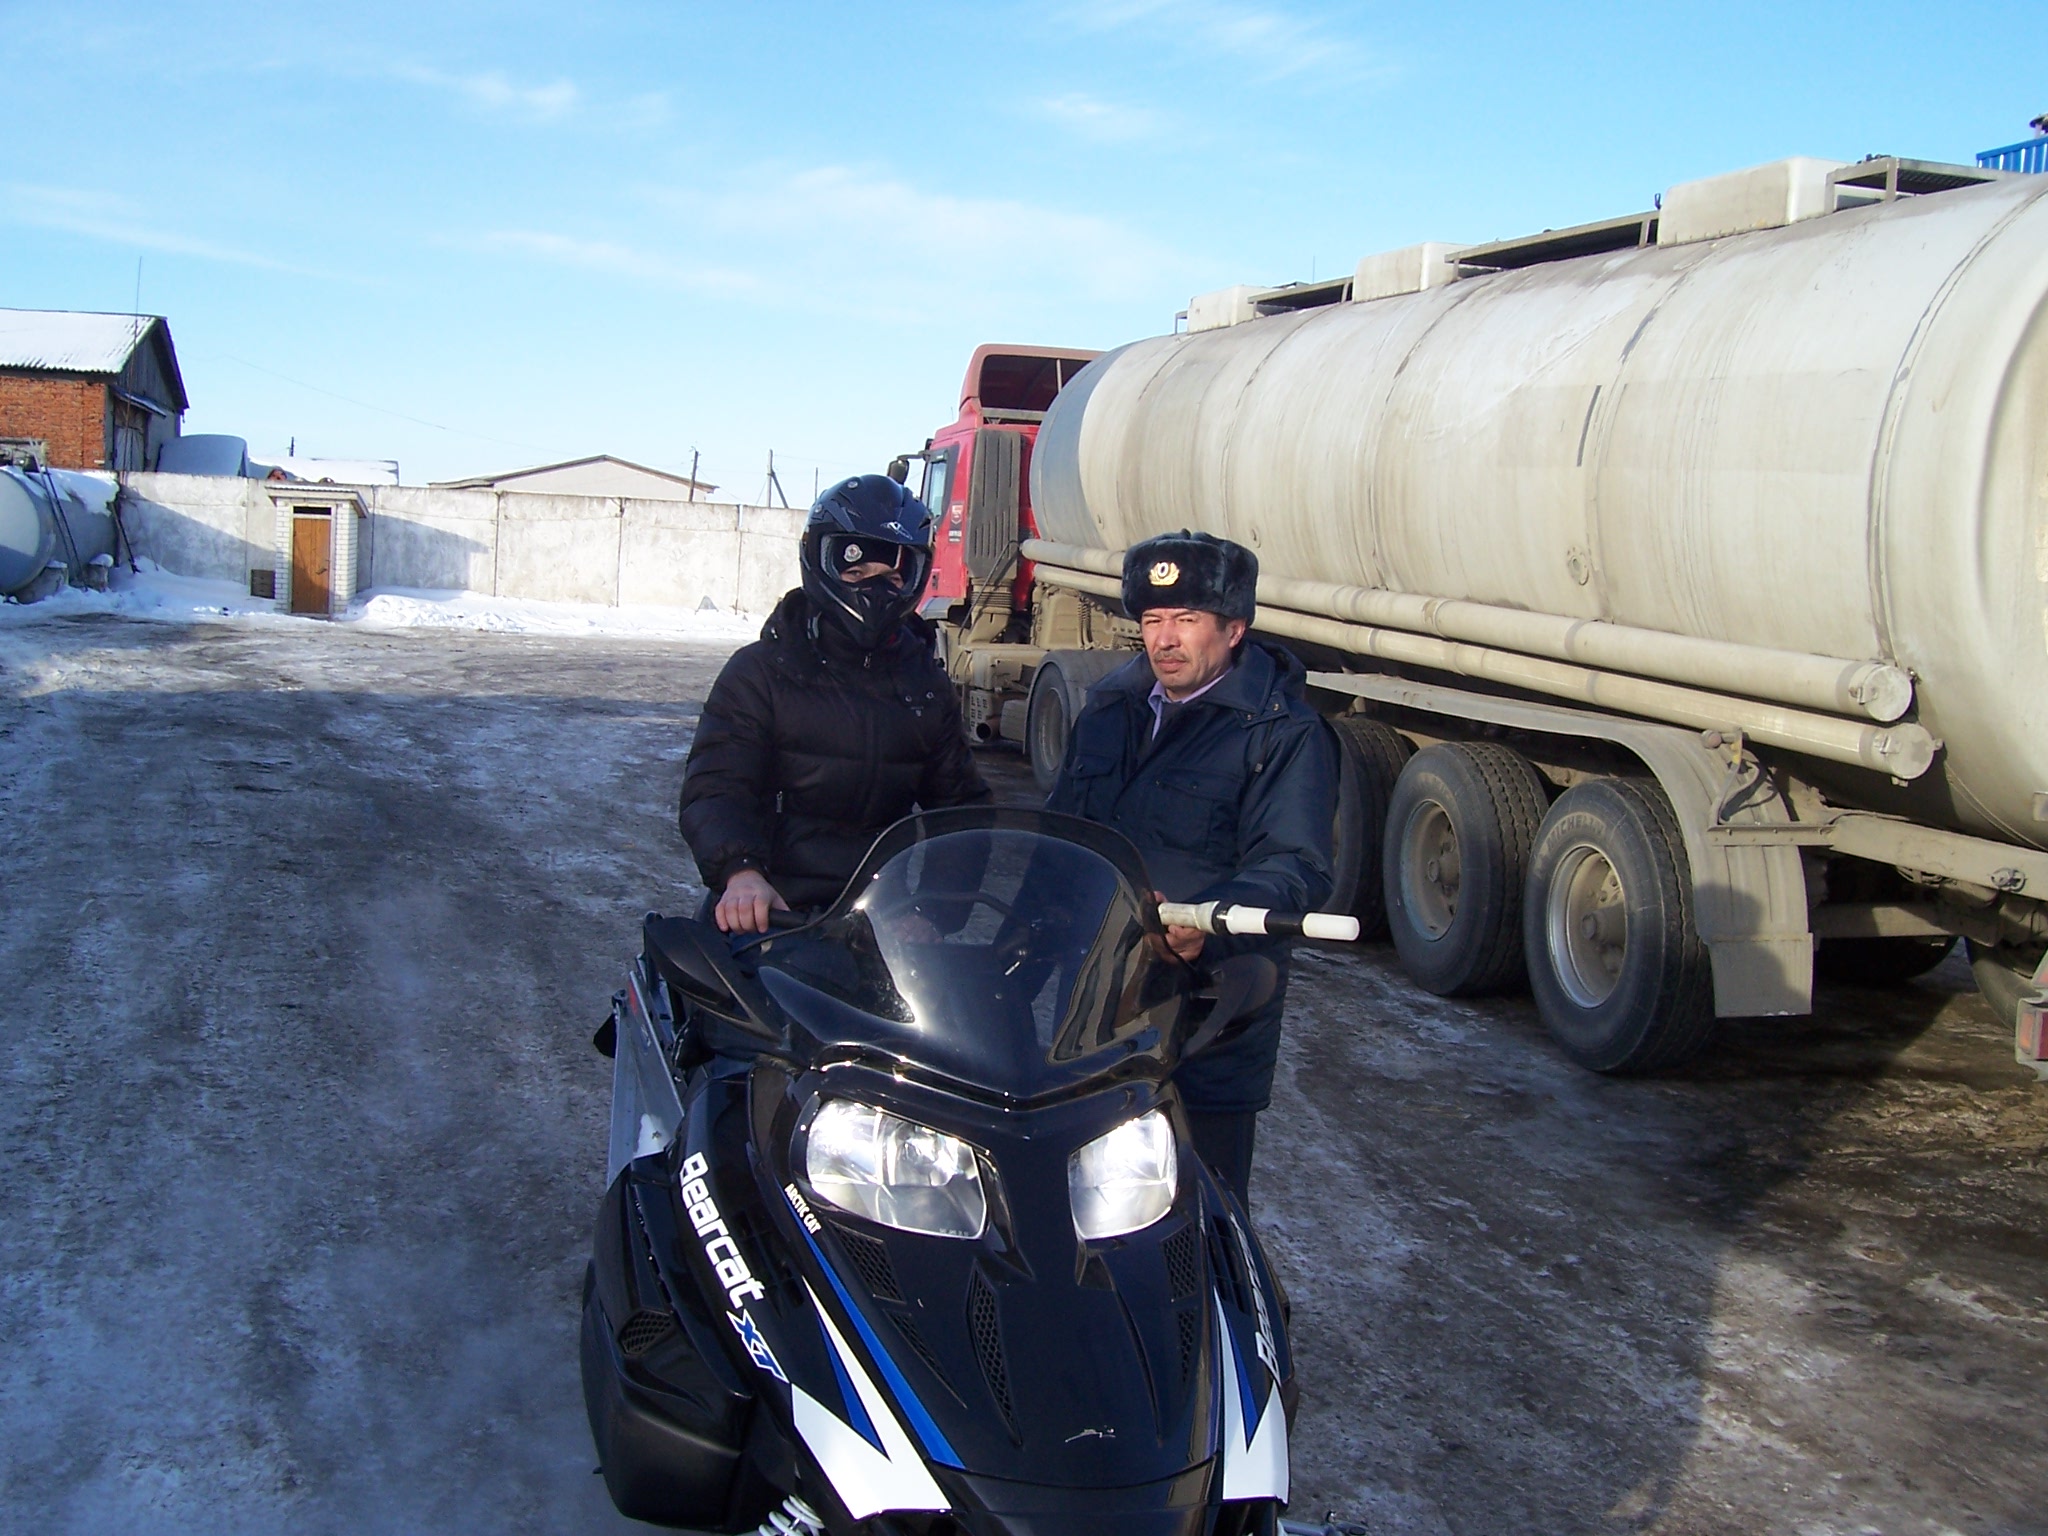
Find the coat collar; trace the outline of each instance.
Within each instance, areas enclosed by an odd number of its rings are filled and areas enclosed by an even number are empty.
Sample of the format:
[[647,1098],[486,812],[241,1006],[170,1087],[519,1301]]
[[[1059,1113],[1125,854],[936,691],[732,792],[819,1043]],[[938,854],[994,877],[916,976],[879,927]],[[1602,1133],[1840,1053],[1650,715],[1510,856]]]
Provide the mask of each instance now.
[[834,624],[819,617],[811,600],[800,587],[787,592],[762,628],[760,639],[776,647],[776,654],[799,671],[808,671],[825,665],[878,672],[897,672],[930,655],[932,638],[930,625],[914,616],[908,619],[871,651],[862,650]]
[[[1240,660],[1223,678],[1197,699],[1189,701],[1190,707],[1207,706],[1232,710],[1250,718],[1286,713],[1289,695],[1299,693],[1306,669],[1291,654],[1273,649],[1261,643],[1246,640]],[[1109,675],[1096,687],[1124,695],[1132,707],[1144,708],[1156,678],[1147,658],[1141,653]]]

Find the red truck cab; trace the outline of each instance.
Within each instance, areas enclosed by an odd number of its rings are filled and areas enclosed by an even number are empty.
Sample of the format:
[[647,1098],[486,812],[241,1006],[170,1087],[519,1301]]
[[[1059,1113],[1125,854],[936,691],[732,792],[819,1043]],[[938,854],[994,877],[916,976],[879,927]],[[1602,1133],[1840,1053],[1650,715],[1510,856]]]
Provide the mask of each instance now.
[[934,565],[920,611],[936,619],[970,600],[972,581],[994,581],[1010,563],[1013,612],[1028,607],[1030,567],[1015,551],[1019,541],[1037,534],[1029,500],[1030,455],[1038,428],[1058,391],[1099,353],[1081,350],[990,344],[974,350],[962,384],[958,419],[937,433],[926,445],[921,496],[938,521]]

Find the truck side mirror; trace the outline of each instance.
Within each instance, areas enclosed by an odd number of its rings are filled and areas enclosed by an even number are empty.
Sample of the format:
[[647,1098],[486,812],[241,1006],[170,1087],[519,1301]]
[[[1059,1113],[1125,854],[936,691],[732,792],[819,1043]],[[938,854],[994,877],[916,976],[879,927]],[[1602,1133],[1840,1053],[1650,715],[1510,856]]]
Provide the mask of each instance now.
[[897,456],[890,461],[886,471],[887,477],[900,485],[906,484],[909,471],[909,461],[907,456]]

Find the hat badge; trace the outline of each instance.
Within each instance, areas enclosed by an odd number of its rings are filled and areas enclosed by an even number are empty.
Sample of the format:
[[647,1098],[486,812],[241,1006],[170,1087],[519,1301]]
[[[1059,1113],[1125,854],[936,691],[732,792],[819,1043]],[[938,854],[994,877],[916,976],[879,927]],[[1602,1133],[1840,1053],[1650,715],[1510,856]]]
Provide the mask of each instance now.
[[843,547],[842,556],[843,561],[850,566],[861,562],[863,551],[857,543],[849,543]]
[[1150,585],[1157,587],[1171,586],[1179,580],[1180,570],[1176,563],[1169,560],[1160,560],[1151,566],[1148,574]]

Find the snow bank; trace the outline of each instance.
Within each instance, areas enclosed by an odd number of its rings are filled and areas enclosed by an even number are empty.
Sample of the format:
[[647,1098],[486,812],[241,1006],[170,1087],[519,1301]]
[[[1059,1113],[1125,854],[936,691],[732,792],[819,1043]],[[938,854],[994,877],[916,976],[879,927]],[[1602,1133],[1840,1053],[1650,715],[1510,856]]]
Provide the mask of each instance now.
[[553,635],[595,635],[699,640],[754,639],[762,626],[762,618],[711,609],[690,610],[656,606],[612,606],[492,597],[468,592],[381,588],[362,594],[350,613],[350,621],[377,628],[442,628]]
[[[696,611],[654,606],[618,607],[500,598],[459,591],[375,589],[359,594],[343,622],[378,629],[432,628],[561,636],[598,636],[697,641],[750,640],[758,634],[762,618],[709,609]],[[0,602],[0,625],[19,625],[89,613],[103,613],[164,622],[231,621],[261,625],[298,625],[323,621],[280,613],[269,600],[253,598],[236,583],[173,575],[144,557],[138,574],[116,567],[106,593],[69,587],[37,603]]]

